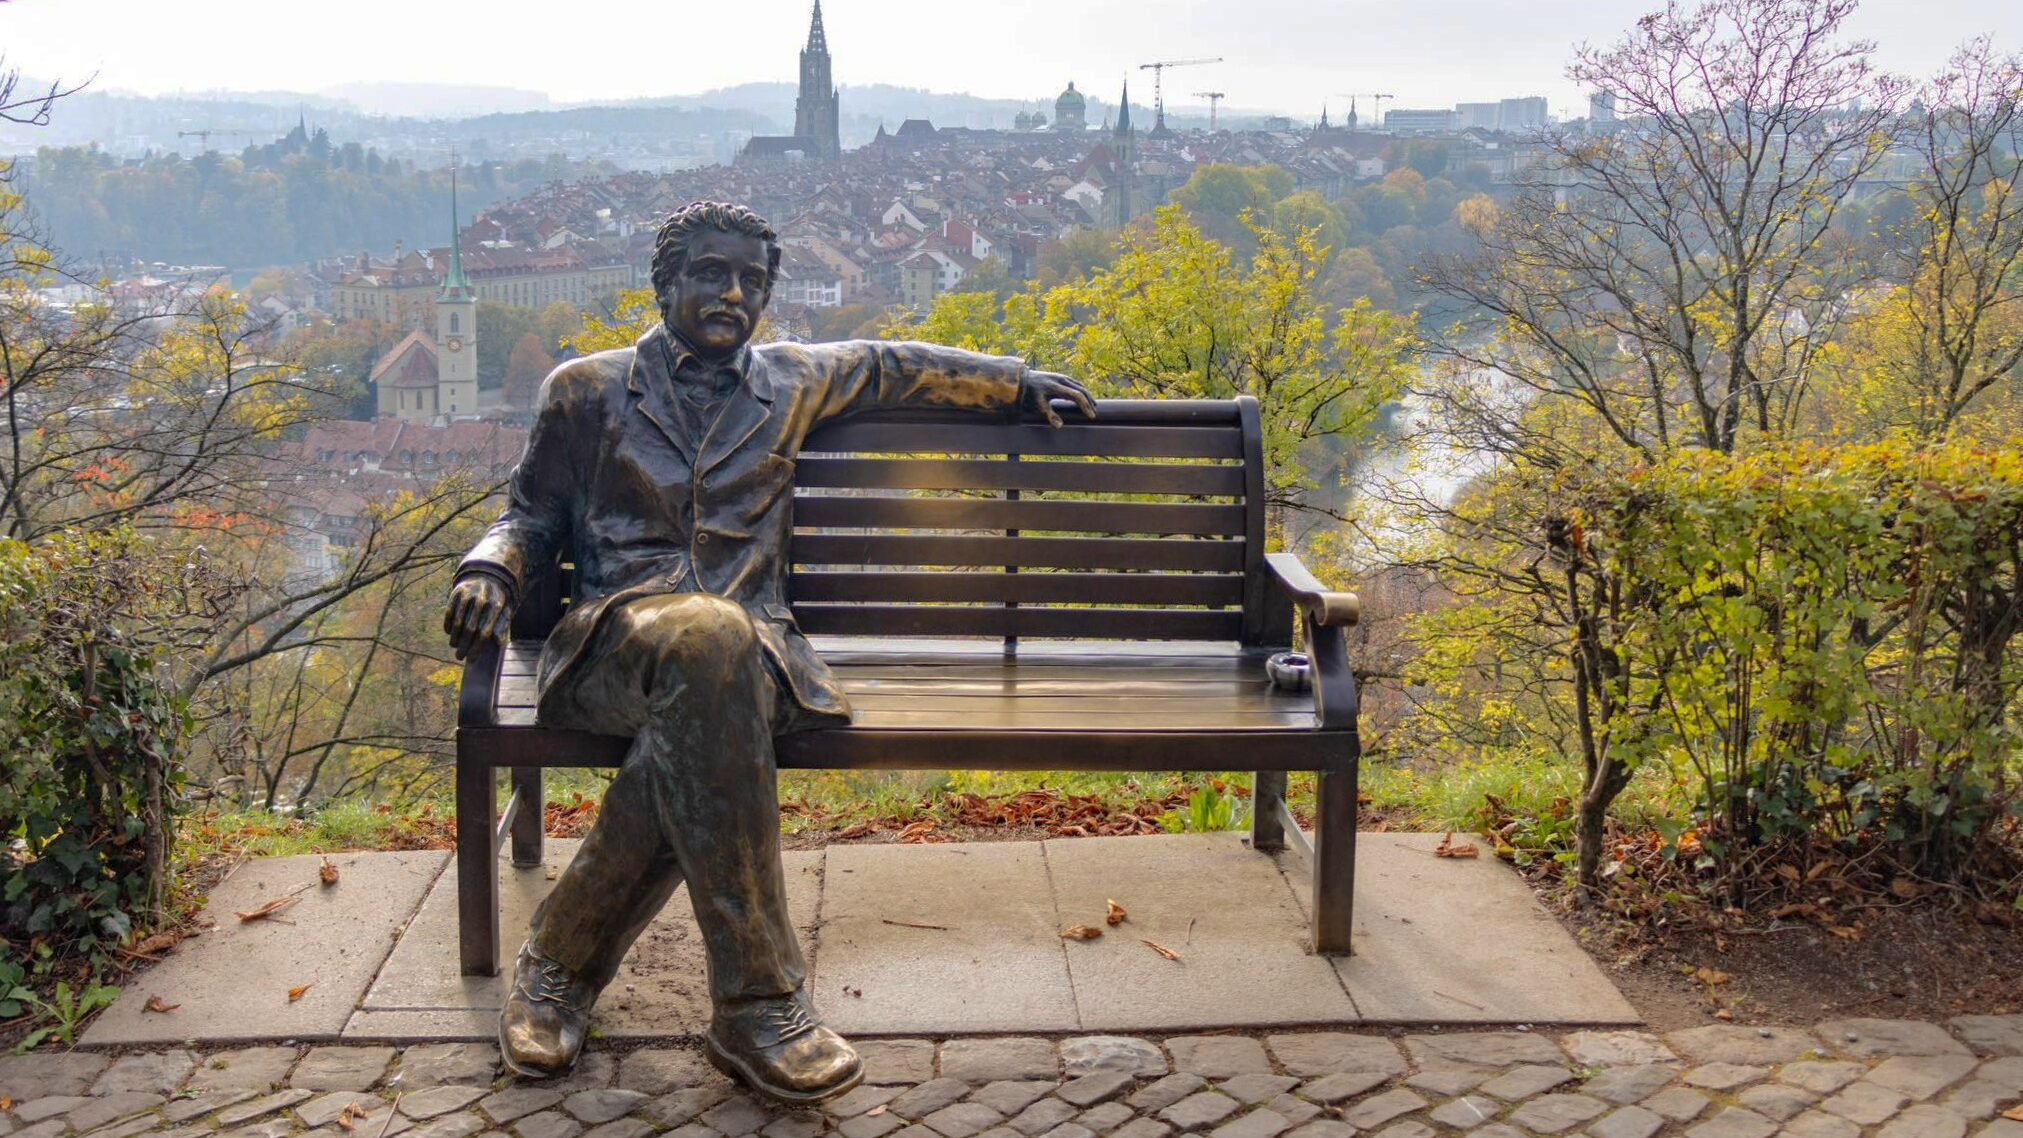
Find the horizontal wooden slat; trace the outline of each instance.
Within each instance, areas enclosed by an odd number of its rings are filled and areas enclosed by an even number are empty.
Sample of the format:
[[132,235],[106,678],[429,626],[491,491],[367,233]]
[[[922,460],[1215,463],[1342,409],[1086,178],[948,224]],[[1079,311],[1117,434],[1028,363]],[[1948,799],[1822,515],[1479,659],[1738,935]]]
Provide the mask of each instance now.
[[[792,733],[775,741],[778,765],[784,769],[926,770],[957,769],[1044,771],[1061,769],[1064,756],[1073,756],[1072,769],[1084,771],[1215,771],[1238,765],[1249,771],[1344,769],[1351,760],[1354,734],[1275,726],[1214,730],[1120,727],[1093,728],[1053,723],[1012,730],[929,726],[887,727],[867,725]],[[459,728],[459,751],[498,766],[605,767],[621,764],[631,743],[626,739],[579,732],[535,729],[530,714],[496,728]]]
[[1207,605],[1240,604],[1243,594],[1243,576],[1236,574],[1051,573],[980,572],[802,572],[790,576],[788,594],[798,602],[882,602],[937,603],[993,602],[1158,605]]
[[906,497],[803,497],[794,504],[794,522],[797,527],[892,529],[1064,531],[1124,534],[1181,534],[1199,536],[1242,536],[1246,519],[1243,506],[1214,504]]
[[821,657],[837,667],[909,665],[931,668],[972,665],[1024,668],[1030,666],[1114,667],[1129,670],[1170,667],[1235,667],[1261,670],[1274,649],[1217,640],[1108,644],[1086,641],[1053,641],[1020,645],[1015,660],[1008,661],[1003,646],[962,639],[884,636],[819,636],[811,639]]
[[[926,697],[1005,694],[1013,691],[1024,697],[1115,699],[1145,697],[1157,699],[1216,699],[1269,691],[1268,680],[1204,675],[1168,680],[1131,679],[1127,681],[1097,676],[1057,674],[1066,669],[1033,669],[1030,674],[1002,679],[979,677],[871,677],[839,672],[842,689],[852,697],[897,695]],[[1295,700],[1310,705],[1311,697],[1301,692]]]
[[[1306,693],[1286,693],[1273,688],[1260,669],[1241,674],[1175,669],[1024,667],[1012,664],[993,673],[975,667],[956,673],[940,669],[911,669],[899,676],[886,675],[893,669],[840,666],[834,670],[843,689],[857,706],[942,706],[939,700],[983,697],[1051,700],[1060,699],[1107,701],[1122,709],[1150,703],[1170,707],[1188,703],[1203,708],[1312,712],[1312,697]],[[536,704],[535,680],[531,675],[503,676],[497,699],[500,707],[530,707]]]
[[804,452],[837,454],[1020,455],[1099,456],[1125,458],[1243,458],[1242,436],[1237,429],[1224,427],[1087,425],[1072,420],[1060,429],[1045,425],[966,422],[899,422],[846,419],[814,432],[803,445]]
[[795,477],[797,486],[822,488],[953,490],[1002,489],[1103,493],[1241,497],[1245,470],[1241,466],[1154,462],[1019,461],[978,459],[887,459],[808,456],[798,462]]
[[1240,572],[1244,566],[1244,545],[1238,540],[1214,540],[905,535],[901,534],[797,534],[791,542],[790,561],[801,565],[1006,566],[1078,569],[1138,569],[1152,571],[1205,571]]
[[1236,638],[1241,631],[1240,611],[1031,608],[1010,609],[991,606],[921,606],[856,604],[794,605],[794,613],[803,630],[813,633],[948,636],[991,636],[1172,639]]
[[[1056,640],[1027,642],[1008,658],[1003,644],[963,639],[824,635],[811,638],[819,655],[841,676],[898,677],[933,675],[1004,678],[1035,675],[1096,677],[1147,672],[1169,675],[1211,675],[1221,677],[1264,677],[1265,661],[1275,649],[1216,641],[1153,641],[1123,645],[1089,641]],[[506,652],[503,675],[533,675],[543,642],[517,639]]]

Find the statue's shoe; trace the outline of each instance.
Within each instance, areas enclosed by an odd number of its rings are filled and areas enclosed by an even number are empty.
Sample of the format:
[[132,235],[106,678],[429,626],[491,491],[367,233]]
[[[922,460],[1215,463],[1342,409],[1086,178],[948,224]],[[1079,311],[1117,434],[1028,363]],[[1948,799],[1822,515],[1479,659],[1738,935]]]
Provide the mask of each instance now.
[[791,997],[749,1001],[730,1008],[719,1008],[706,1038],[706,1052],[714,1067],[779,1102],[795,1105],[814,1104],[848,1092],[863,1080],[863,1062],[852,1047],[835,1032],[819,1023],[802,992]]
[[504,1063],[514,1074],[528,1078],[543,1078],[569,1071],[576,1062],[586,1038],[590,1010],[599,991],[559,962],[540,957],[529,944],[523,946],[516,962],[513,985],[500,1015],[499,1042]]

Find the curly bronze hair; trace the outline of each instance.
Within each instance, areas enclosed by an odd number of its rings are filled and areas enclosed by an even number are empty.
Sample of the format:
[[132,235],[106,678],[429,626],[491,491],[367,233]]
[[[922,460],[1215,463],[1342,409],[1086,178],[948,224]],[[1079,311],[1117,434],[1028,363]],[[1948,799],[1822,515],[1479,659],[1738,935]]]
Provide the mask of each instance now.
[[777,234],[766,220],[748,207],[732,203],[708,201],[697,201],[681,207],[668,216],[658,228],[651,266],[651,283],[657,297],[664,297],[684,264],[691,238],[696,232],[708,228],[760,238],[765,243],[768,257],[768,288],[778,279],[781,250]]

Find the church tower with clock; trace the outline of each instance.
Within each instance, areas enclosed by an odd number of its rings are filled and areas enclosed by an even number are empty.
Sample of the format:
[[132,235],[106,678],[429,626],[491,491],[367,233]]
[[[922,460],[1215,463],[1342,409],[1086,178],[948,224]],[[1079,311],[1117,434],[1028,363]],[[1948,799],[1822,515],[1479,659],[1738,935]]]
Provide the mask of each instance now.
[[449,270],[436,303],[436,335],[438,352],[437,411],[446,418],[474,416],[478,411],[476,295],[466,279],[461,259],[456,198],[456,169],[452,166],[452,227]]

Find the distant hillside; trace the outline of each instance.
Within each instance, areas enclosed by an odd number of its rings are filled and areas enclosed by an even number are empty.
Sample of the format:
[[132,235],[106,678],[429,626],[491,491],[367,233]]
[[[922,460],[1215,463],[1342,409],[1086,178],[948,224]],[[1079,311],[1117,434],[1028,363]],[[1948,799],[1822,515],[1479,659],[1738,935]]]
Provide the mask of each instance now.
[[364,114],[439,119],[551,109],[556,105],[546,93],[503,86],[465,86],[436,83],[369,82],[339,85],[325,90],[324,94],[339,99]]
[[[695,94],[601,103],[550,104],[547,95],[515,88],[417,84],[356,84],[321,92],[196,93],[150,96],[95,89],[66,98],[48,126],[35,128],[0,121],[0,155],[29,153],[40,147],[95,146],[123,159],[169,150],[193,157],[208,148],[226,153],[278,138],[303,118],[335,139],[354,140],[389,157],[439,165],[453,146],[475,160],[544,159],[552,154],[609,161],[633,168],[661,168],[727,159],[744,136],[791,131],[796,90],[790,82],[746,83]],[[1051,119],[1057,90],[1036,90],[1031,100],[994,99],[877,84],[841,88],[843,142],[854,147],[910,118],[926,118],[938,126],[1009,129],[1021,111],[1039,111]],[[1205,116],[1198,107],[1175,108],[1168,121],[1178,130],[1205,127]],[[1116,105],[1090,95],[1086,118],[1095,128],[1114,116]],[[1154,119],[1150,106],[1133,104],[1133,120],[1148,128]],[[1257,113],[1225,110],[1225,124],[1255,122]]]

